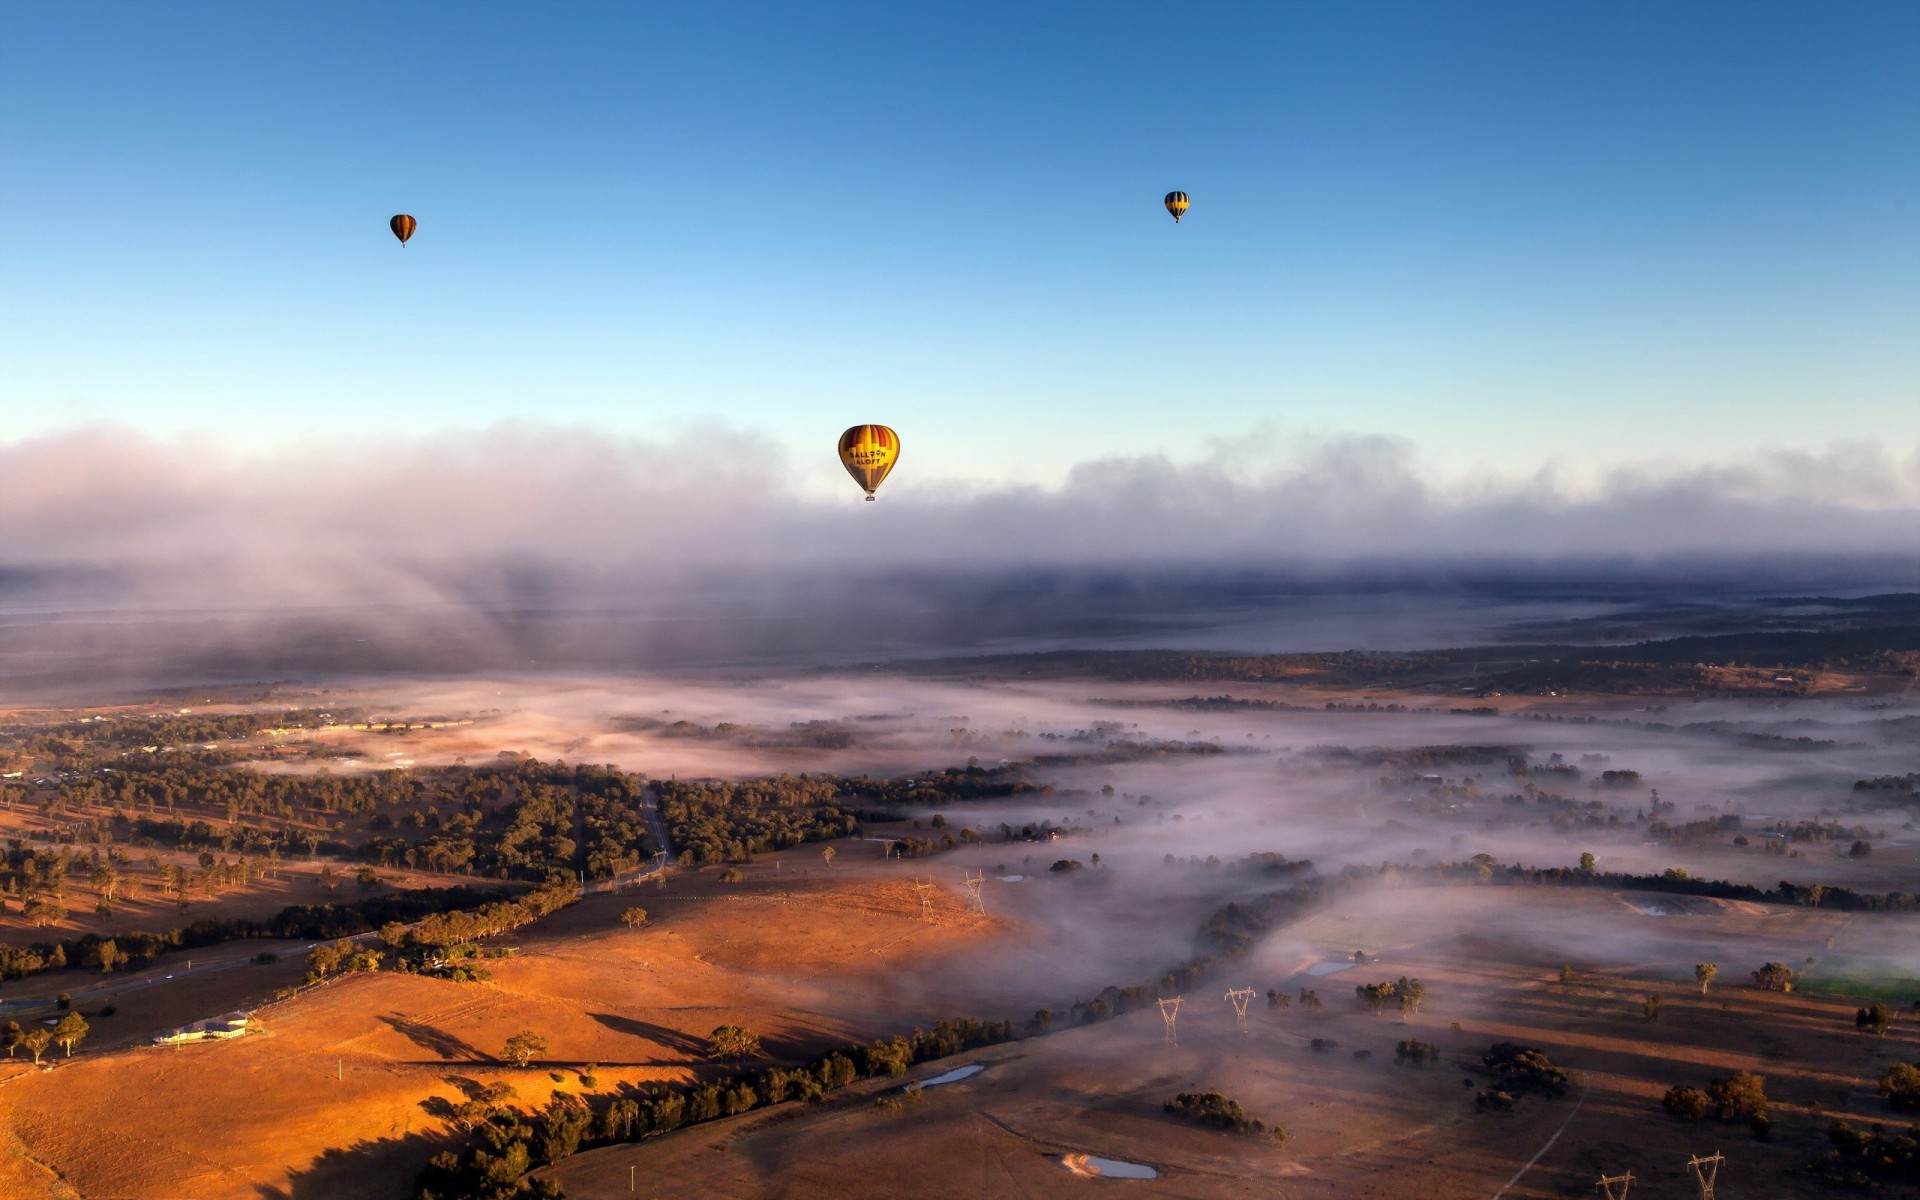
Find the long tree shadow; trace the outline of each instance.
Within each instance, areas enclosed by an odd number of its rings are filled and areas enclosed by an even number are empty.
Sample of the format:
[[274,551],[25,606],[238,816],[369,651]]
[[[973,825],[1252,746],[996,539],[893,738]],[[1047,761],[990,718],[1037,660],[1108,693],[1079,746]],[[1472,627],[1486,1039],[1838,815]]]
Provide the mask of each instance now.
[[489,1061],[491,1057],[469,1043],[440,1029],[394,1014],[381,1017],[384,1022],[418,1046],[447,1060]]
[[305,1168],[291,1172],[288,1186],[260,1185],[257,1190],[260,1200],[339,1200],[350,1197],[392,1194],[390,1185],[371,1190],[368,1180],[412,1179],[432,1155],[457,1143],[444,1133],[416,1132],[397,1137],[361,1140],[348,1147],[327,1150]]
[[706,1048],[705,1040],[671,1028],[609,1013],[591,1013],[592,1018],[615,1032],[643,1038],[668,1049],[694,1055],[703,1054]]

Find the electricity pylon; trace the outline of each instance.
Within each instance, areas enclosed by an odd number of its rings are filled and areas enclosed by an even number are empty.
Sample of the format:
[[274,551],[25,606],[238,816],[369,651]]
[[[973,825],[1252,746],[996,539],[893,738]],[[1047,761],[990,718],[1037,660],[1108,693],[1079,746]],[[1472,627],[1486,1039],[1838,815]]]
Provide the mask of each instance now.
[[977,913],[984,913],[984,907],[982,897],[982,889],[984,882],[984,873],[976,872],[965,877],[964,881],[970,897],[970,908]]
[[1722,1154],[1717,1151],[1714,1155],[1704,1157],[1695,1155],[1689,1159],[1688,1168],[1700,1187],[1701,1200],[1715,1200],[1715,1189],[1718,1170],[1725,1160]]
[[1248,1032],[1247,1010],[1249,1002],[1254,994],[1254,989],[1248,987],[1237,989],[1229,989],[1224,996],[1234,1008],[1238,1030],[1243,1033]]
[[1182,998],[1177,996],[1170,999],[1164,998],[1158,999],[1157,1003],[1165,1024],[1165,1040],[1168,1044],[1177,1046],[1176,1020]]
[[1598,1181],[1598,1186],[1606,1200],[1627,1200],[1628,1190],[1635,1179],[1630,1172],[1619,1176],[1601,1176]]

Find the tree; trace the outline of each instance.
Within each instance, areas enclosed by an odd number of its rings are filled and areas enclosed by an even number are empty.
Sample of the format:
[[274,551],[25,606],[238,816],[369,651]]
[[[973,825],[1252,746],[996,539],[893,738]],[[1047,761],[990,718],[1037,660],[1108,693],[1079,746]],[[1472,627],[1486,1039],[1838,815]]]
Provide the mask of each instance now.
[[1883,1036],[1890,1025],[1892,1017],[1887,1005],[1883,1002],[1875,1001],[1870,1007],[1859,1009],[1856,1015],[1856,1027],[1871,1032],[1877,1036]]
[[635,928],[643,926],[647,923],[648,917],[647,911],[640,907],[631,907],[624,910],[620,915],[620,919],[625,925]]
[[830,867],[833,860],[837,852],[835,848],[831,845],[822,846],[821,854],[823,865]]
[[1658,1021],[1661,1005],[1661,997],[1657,994],[1647,994],[1642,1002],[1643,1015],[1648,1022]]
[[24,1037],[24,1031],[17,1021],[9,1020],[0,1031],[0,1046],[4,1046],[10,1059],[15,1057],[16,1051]]
[[1378,1014],[1387,1001],[1395,997],[1397,990],[1393,982],[1383,981],[1378,983],[1355,986],[1356,997],[1367,1006],[1369,1012]]
[[1703,1119],[1711,1109],[1711,1104],[1706,1094],[1694,1088],[1679,1085],[1669,1088],[1662,1100],[1662,1107],[1670,1114],[1685,1120],[1696,1121]]
[[53,1033],[54,1040],[64,1048],[67,1057],[71,1057],[75,1046],[89,1034],[89,1026],[85,1019],[77,1012],[69,1012],[58,1021]]
[[1711,1081],[1706,1095],[1722,1121],[1767,1112],[1768,1102],[1764,1089],[1764,1077],[1750,1072],[1739,1072],[1730,1078]]
[[1897,1110],[1908,1111],[1920,1110],[1920,1065],[1898,1062],[1888,1068],[1879,1079],[1879,1090],[1890,1106]]
[[32,1055],[36,1065],[40,1064],[43,1056],[53,1041],[53,1032],[43,1028],[36,1028],[24,1034],[20,1042]]
[[1395,984],[1395,988],[1403,1018],[1418,1014],[1419,1008],[1424,999],[1426,988],[1421,979],[1402,976]]
[[1795,974],[1791,968],[1780,962],[1768,962],[1761,968],[1751,973],[1757,985],[1764,990],[1786,993],[1792,991]]
[[118,964],[125,961],[126,956],[119,948],[115,939],[104,939],[96,945],[95,953],[104,973],[111,973]]
[[1579,864],[1579,869],[1583,872],[1591,874],[1595,869],[1597,862],[1596,857],[1590,852],[1584,852],[1580,855]]
[[317,945],[308,955],[309,977],[316,980],[323,980],[341,967],[351,948],[344,948],[340,942]]
[[707,1056],[714,1059],[723,1059],[738,1064],[742,1059],[759,1055],[761,1049],[758,1036],[750,1030],[736,1025],[722,1025],[714,1029],[709,1036]]
[[531,1031],[522,1031],[510,1037],[505,1044],[500,1056],[504,1060],[517,1067],[525,1067],[536,1057],[548,1053],[549,1045],[547,1039]]
[[1706,996],[1709,987],[1717,976],[1719,968],[1715,963],[1697,963],[1694,969],[1694,976],[1700,987],[1701,996]]

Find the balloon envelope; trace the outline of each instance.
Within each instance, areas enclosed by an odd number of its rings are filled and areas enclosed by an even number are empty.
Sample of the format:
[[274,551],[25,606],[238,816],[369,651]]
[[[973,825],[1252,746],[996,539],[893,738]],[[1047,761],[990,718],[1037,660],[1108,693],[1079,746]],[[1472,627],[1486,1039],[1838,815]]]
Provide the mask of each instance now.
[[1189,207],[1189,198],[1184,192],[1174,191],[1167,194],[1164,200],[1164,204],[1168,212],[1172,215],[1177,224]]
[[394,234],[404,246],[413,234],[417,226],[417,221],[413,216],[405,214],[399,214],[392,217],[390,221],[390,228]]
[[890,427],[868,424],[850,427],[839,439],[839,455],[847,471],[866,492],[868,500],[873,500],[875,491],[898,460],[900,448],[899,438]]

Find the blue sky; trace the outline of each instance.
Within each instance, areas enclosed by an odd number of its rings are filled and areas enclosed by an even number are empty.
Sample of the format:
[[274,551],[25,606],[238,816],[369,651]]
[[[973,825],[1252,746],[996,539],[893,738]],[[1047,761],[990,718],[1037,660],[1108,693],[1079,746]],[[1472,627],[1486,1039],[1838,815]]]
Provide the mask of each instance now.
[[[1748,449],[1858,439],[1905,448],[1920,440],[1920,5],[1909,3],[1123,4],[452,5],[12,4],[0,9],[0,395],[9,440],[102,420],[164,434],[205,430],[261,446],[368,431],[413,436],[522,420],[656,439],[717,421],[790,447],[805,482],[843,488],[831,443],[846,424],[883,420],[903,434],[903,474],[982,483],[1055,479],[1069,462],[1107,455],[1194,455],[1261,430],[1273,443],[1340,432],[1402,436],[1447,473],[1736,458]],[[384,229],[396,210],[422,222],[405,252]],[[1176,186],[1194,198],[1177,229],[1158,204]]]

